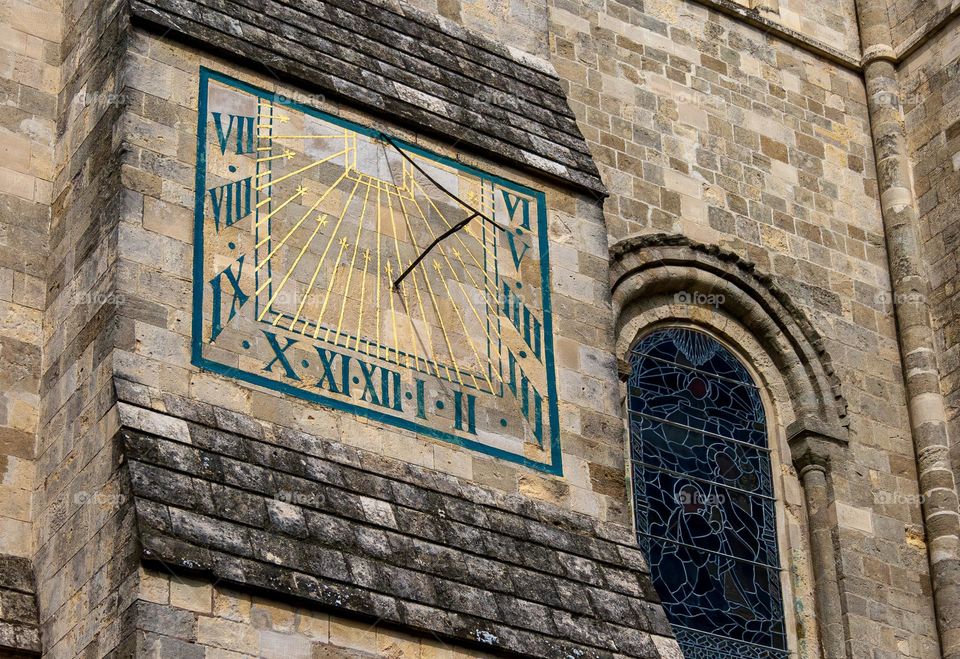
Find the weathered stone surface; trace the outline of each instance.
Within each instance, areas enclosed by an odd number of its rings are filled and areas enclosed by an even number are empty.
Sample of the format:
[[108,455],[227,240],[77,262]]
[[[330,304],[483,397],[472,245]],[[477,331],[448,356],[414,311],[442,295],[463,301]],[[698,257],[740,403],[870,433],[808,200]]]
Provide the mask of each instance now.
[[[192,581],[136,569],[142,554],[131,555],[133,522],[155,531],[142,539],[145,556],[176,556],[184,570],[204,568],[278,592],[307,592],[315,604],[348,593],[366,612],[474,641],[466,657],[490,641],[547,653],[542,637],[577,636],[576,614],[600,624],[624,612],[622,596],[663,657],[676,651],[632,538],[617,399],[571,398],[562,408],[565,479],[549,482],[516,468],[406,436],[384,439],[378,429],[236,384],[190,366],[188,355],[197,69],[210,65],[269,89],[330,97],[311,105],[372,124],[393,117],[418,140],[464,141],[464,151],[597,189],[595,161],[611,194],[601,214],[584,199],[562,198],[550,220],[557,264],[558,355],[567,383],[593,377],[595,391],[617,389],[608,367],[607,245],[643,234],[678,235],[712,253],[673,279],[686,282],[699,267],[729,274],[760,273],[794,317],[809,321],[814,351],[828,367],[817,391],[834,399],[850,429],[849,446],[832,469],[821,535],[809,538],[803,520],[804,493],[782,450],[784,535],[800,655],[818,641],[812,637],[810,547],[830,543],[842,574],[845,643],[853,657],[933,657],[939,653],[926,555],[957,529],[957,518],[943,515],[923,528],[917,471],[938,489],[950,483],[945,469],[927,470],[944,452],[914,455],[900,372],[905,363],[909,385],[945,395],[954,470],[960,474],[960,316],[958,272],[960,173],[957,0],[857,2],[891,25],[898,71],[885,73],[887,93],[898,86],[911,163],[887,161],[901,146],[881,137],[871,149],[872,132],[900,124],[897,107],[870,124],[857,50],[852,3],[829,0],[651,0],[647,2],[413,0],[423,13],[395,3],[370,22],[372,3],[136,0],[137,24],[128,30],[128,2],[50,3],[43,0],[7,0],[0,54],[0,502],[0,552],[33,557],[46,651],[53,656],[284,656],[393,656],[412,647],[424,657],[450,657],[451,649],[303,607],[295,611],[217,586]],[[919,222],[929,300],[891,294],[876,173],[913,187]],[[116,472],[114,389],[121,400],[186,423],[192,447],[148,447],[128,475],[139,500],[124,508]],[[737,341],[756,329],[752,319],[697,309],[687,317],[673,304],[652,319],[706,324]],[[936,350],[897,355],[927,306],[933,314]],[[776,385],[787,364],[769,362],[762,346],[750,352],[778,410],[786,398]],[[804,49],[804,35],[843,50],[845,69]],[[649,639],[613,630],[605,639],[645,653]],[[956,565],[945,560],[940,589],[955,601]],[[6,610],[24,619],[23,584],[15,585]],[[517,35],[556,69],[514,51]],[[567,555],[604,564],[602,588],[590,570]],[[19,639],[18,622],[0,622],[0,639]],[[921,427],[915,438],[944,440],[943,428]],[[491,42],[466,33],[454,23],[485,28]],[[909,307],[908,322],[897,328],[892,305]],[[911,196],[896,189],[884,195],[890,208]],[[816,419],[805,418],[785,428],[813,432]],[[937,491],[926,503],[942,509],[945,494]],[[197,39],[172,41],[165,27]],[[627,345],[636,327],[616,328]],[[284,567],[295,559],[314,575]],[[464,611],[433,606],[442,597]],[[527,619],[526,629],[496,620]],[[298,455],[320,456],[298,468]],[[387,579],[397,592],[377,591]]]
[[26,558],[10,556],[0,556],[0,655],[20,653],[25,653],[17,656],[29,656],[41,652],[40,633],[32,567],[30,560]]
[[406,119],[419,130],[441,134],[448,140],[563,179],[602,195],[604,187],[551,66],[531,57],[517,58],[505,47],[408,5],[362,1],[334,0],[301,4],[272,0],[250,9],[245,3],[225,3],[213,1],[131,0],[130,7],[134,17],[206,42],[254,62],[269,61],[273,69],[360,106]]
[[[534,656],[553,656],[562,651],[602,657],[615,650],[628,656],[659,656],[649,633],[668,634],[661,613],[651,620],[648,611],[649,578],[644,561],[633,559],[634,548],[581,533],[579,515],[546,506],[539,510],[500,506],[504,499],[480,502],[477,489],[447,477],[440,486],[413,474],[385,475],[338,460],[331,444],[299,433],[282,448],[251,437],[189,423],[190,436],[146,434],[173,425],[157,422],[154,415],[126,414],[131,424],[120,433],[138,518],[138,532],[143,543],[143,558],[241,585],[274,590],[280,595],[300,597],[354,614],[383,616],[392,623]],[[238,504],[254,512],[238,516]],[[204,490],[204,498],[189,494]]]

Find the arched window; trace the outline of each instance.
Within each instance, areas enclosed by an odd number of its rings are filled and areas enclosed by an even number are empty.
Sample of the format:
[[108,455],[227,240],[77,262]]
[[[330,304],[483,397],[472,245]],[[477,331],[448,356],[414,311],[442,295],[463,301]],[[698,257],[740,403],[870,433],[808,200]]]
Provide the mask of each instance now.
[[759,659],[788,657],[783,615],[776,530],[776,512],[764,408],[759,391],[745,367],[721,343],[705,333],[686,328],[669,328],[648,334],[632,350],[628,397],[632,471],[638,540],[649,561],[653,580],[686,659]]

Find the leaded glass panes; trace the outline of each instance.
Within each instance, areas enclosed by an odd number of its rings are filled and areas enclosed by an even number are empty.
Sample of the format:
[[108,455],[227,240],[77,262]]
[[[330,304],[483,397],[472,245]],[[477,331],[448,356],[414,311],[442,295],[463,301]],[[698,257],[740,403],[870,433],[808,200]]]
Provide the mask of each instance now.
[[634,348],[628,394],[632,463],[638,540],[649,560],[653,580],[686,658],[761,659],[787,657],[781,597],[775,510],[764,410],[758,389],[741,363],[714,338],[692,329],[674,328],[651,333]]

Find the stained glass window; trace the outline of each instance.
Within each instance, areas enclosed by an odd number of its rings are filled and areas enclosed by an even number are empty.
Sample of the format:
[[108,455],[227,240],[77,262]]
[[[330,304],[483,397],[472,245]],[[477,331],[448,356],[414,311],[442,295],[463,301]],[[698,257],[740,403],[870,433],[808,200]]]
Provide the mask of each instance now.
[[628,400],[637,538],[649,561],[653,580],[686,659],[779,659],[788,657],[783,617],[776,532],[776,516],[765,415],[758,388],[743,365],[713,337],[688,328],[671,328],[649,334],[632,350]]

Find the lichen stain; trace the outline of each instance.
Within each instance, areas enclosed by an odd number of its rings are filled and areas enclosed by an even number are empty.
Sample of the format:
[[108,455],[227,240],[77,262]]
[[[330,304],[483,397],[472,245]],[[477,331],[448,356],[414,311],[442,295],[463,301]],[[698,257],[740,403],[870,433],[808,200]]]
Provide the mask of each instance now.
[[914,528],[907,528],[905,531],[905,539],[908,545],[919,550],[926,550],[926,546],[924,533],[922,529]]

